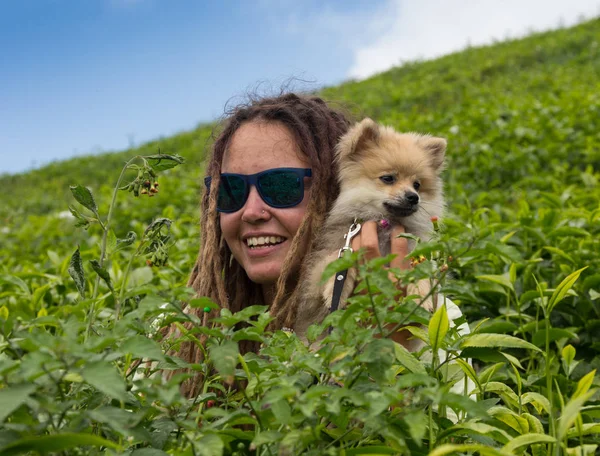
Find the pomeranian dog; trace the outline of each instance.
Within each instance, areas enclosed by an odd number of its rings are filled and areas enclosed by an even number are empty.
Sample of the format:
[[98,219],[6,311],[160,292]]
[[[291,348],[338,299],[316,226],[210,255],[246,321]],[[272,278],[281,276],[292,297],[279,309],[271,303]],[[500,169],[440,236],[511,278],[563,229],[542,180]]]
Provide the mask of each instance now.
[[[425,241],[429,239],[433,231],[432,216],[441,217],[444,207],[442,183],[440,175],[443,168],[447,143],[445,139],[412,133],[401,134],[389,127],[379,125],[368,117],[352,127],[340,140],[337,146],[335,159],[337,164],[340,193],[327,217],[314,249],[307,259],[300,282],[300,300],[294,331],[303,338],[310,324],[321,322],[330,312],[334,283],[333,277],[324,284],[320,281],[326,266],[337,258],[339,250],[344,244],[344,236],[354,221],[387,220],[390,224],[379,224],[378,232],[381,255],[390,254],[390,237],[392,226],[403,225],[406,231]],[[355,287],[356,271],[350,268],[342,293],[340,309]],[[408,287],[408,293],[426,296],[430,290],[427,281]],[[419,304],[431,310],[433,304],[429,298]],[[409,251],[414,249],[414,241],[409,240]]]

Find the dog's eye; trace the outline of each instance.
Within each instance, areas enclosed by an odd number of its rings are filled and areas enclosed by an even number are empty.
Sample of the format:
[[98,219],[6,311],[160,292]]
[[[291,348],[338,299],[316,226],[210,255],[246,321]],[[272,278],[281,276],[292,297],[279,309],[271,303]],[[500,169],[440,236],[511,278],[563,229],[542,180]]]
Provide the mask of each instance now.
[[413,186],[415,190],[419,190],[419,189],[421,185],[419,181],[415,181],[413,184]]
[[396,180],[396,176],[392,175],[384,175],[379,177],[379,179],[384,183],[390,185],[395,183],[397,179]]

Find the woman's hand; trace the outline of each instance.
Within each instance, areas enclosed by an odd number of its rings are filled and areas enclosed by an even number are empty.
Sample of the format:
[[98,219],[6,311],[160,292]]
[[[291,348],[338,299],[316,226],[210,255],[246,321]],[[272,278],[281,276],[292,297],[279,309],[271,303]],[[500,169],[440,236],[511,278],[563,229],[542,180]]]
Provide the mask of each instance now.
[[[372,221],[365,221],[362,225],[361,231],[353,238],[351,245],[352,249],[356,251],[362,247],[365,251],[365,259],[370,260],[382,256],[379,247],[379,243],[377,231],[377,226],[378,222]],[[402,269],[410,269],[410,262],[404,258],[408,255],[408,239],[397,236],[405,232],[405,228],[400,225],[393,227],[391,233],[391,253],[397,255],[391,262],[389,266]]]
[[[365,259],[370,260],[382,256],[379,247],[379,241],[377,231],[377,226],[378,222],[372,221],[367,221],[362,224],[361,231],[353,239],[351,245],[352,249],[356,251],[362,248],[365,252]],[[397,268],[406,270],[411,268],[410,262],[406,257],[408,254],[408,239],[397,236],[405,232],[405,228],[399,225],[393,227],[391,233],[391,254],[397,255],[390,263],[391,268]],[[402,330],[394,333],[390,336],[392,340],[408,348],[409,344],[408,338],[412,335],[408,330]],[[398,281],[395,275],[390,273],[390,280]],[[395,325],[391,324],[386,326],[385,330],[391,330]]]

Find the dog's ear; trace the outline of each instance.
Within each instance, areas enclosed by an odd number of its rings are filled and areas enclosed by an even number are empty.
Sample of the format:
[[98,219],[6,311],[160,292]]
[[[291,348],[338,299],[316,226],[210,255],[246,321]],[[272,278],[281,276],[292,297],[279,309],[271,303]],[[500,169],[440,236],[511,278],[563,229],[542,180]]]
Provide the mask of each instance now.
[[424,136],[419,139],[419,144],[423,149],[427,151],[431,159],[431,163],[435,170],[439,172],[443,168],[447,143],[446,139],[437,137]]
[[349,159],[353,158],[368,145],[373,143],[377,143],[380,133],[378,124],[369,118],[365,118],[360,122],[354,125],[340,140],[337,147],[337,152],[338,158]]

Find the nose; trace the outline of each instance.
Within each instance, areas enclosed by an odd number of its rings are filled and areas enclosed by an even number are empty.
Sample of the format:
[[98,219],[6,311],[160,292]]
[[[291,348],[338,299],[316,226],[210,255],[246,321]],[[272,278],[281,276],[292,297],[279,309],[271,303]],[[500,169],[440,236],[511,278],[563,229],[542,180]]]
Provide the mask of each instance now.
[[247,200],[241,210],[242,212],[242,220],[251,223],[263,220],[267,220],[270,216],[270,212],[268,210],[268,206],[261,198],[255,186],[251,186]]
[[405,197],[409,204],[414,205],[418,204],[419,200],[419,196],[417,193],[413,192],[406,192]]

